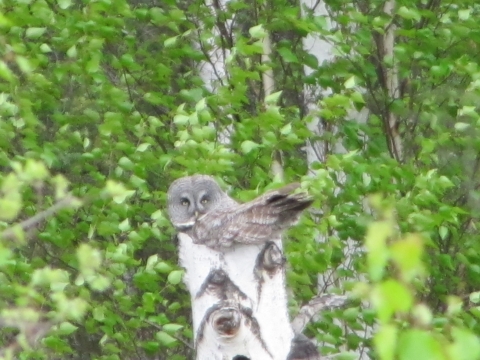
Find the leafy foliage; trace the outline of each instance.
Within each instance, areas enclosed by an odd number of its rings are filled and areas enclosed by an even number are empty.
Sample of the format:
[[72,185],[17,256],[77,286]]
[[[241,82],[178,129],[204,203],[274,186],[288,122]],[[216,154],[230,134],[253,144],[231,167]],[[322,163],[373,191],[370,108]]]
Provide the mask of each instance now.
[[[250,199],[279,179],[271,173],[273,161],[281,161],[286,181],[302,179],[316,199],[317,211],[290,232],[286,245],[293,312],[318,292],[318,275],[333,270],[334,291],[353,290],[371,302],[372,309],[359,306],[323,314],[323,320],[310,325],[307,332],[321,341],[324,354],[364,348],[379,359],[480,359],[477,337],[480,333],[478,303],[480,249],[476,230],[479,213],[478,45],[480,41],[479,5],[470,0],[459,3],[398,1],[393,19],[383,11],[383,3],[327,1],[332,20],[305,9],[301,18],[299,3],[281,0],[262,3],[230,1],[225,7],[211,9],[199,1],[176,2],[36,0],[0,1],[0,222],[12,235],[3,232],[0,247],[0,343],[6,357],[21,351],[21,359],[145,359],[149,358],[180,359],[192,358],[189,299],[181,284],[182,271],[177,265],[174,235],[164,211],[166,189],[172,180],[188,173],[214,174],[240,200]],[[334,44],[336,60],[323,63],[302,44],[309,34]],[[75,199],[63,210],[24,232],[13,226],[49,209],[64,199]],[[213,61],[218,46],[228,55],[224,73],[207,85],[202,67]],[[384,56],[383,36],[392,22],[397,26],[393,59]],[[327,155],[322,161],[307,162],[304,144],[319,144]],[[262,87],[262,74],[272,69],[277,89],[268,96]],[[403,146],[402,156],[391,147],[395,133],[388,125],[392,114],[397,120],[397,131]],[[332,94],[318,97],[316,111],[308,112],[306,100],[321,89],[332,89]],[[396,68],[400,86],[392,99],[386,74]],[[363,201],[368,194],[384,194],[384,200],[376,200],[377,219]],[[345,267],[348,247],[360,248],[364,243],[366,250]],[[261,61],[266,34],[271,34],[272,50],[270,61]],[[321,117],[322,134],[312,134],[309,128],[313,117]],[[379,329],[373,337],[365,330],[378,321]],[[367,121],[359,121],[357,111],[368,110]],[[357,287],[353,284],[366,273],[369,281]],[[236,16],[233,33],[226,30]]]

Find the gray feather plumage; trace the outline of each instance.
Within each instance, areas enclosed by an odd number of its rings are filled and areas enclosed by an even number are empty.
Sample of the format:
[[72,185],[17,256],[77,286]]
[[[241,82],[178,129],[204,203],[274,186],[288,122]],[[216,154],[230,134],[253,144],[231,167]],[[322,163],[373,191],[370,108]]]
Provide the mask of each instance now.
[[302,211],[311,205],[313,201],[307,194],[293,192],[300,187],[298,183],[290,184],[282,188],[270,191],[245,204],[239,204],[222,191],[213,178],[203,175],[195,175],[176,180],[170,187],[168,194],[168,208],[171,221],[178,231],[187,232],[196,244],[203,244],[212,248],[227,247],[234,243],[259,244],[278,238],[284,230],[296,223]]

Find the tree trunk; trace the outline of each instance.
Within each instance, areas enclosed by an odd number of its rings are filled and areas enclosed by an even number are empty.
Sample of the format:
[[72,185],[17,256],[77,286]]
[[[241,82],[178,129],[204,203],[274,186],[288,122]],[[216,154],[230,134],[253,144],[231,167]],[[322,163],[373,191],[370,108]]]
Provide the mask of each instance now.
[[197,353],[197,360],[233,359],[237,356],[243,356],[247,359],[286,360],[293,334],[287,311],[287,298],[285,288],[285,273],[281,239],[277,239],[264,245],[250,245],[236,244],[223,252],[213,250],[203,245],[194,244],[189,236],[181,233],[179,239],[180,262],[186,271],[184,279],[192,299],[192,306],[195,349]]

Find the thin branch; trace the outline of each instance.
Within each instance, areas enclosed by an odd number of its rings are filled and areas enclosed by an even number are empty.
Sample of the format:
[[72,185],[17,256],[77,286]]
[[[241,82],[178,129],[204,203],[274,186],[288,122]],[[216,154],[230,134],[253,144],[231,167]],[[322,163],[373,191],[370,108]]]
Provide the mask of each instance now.
[[[185,340],[181,337],[174,334],[170,334],[172,337],[181,342],[186,346],[192,350],[195,350],[194,346],[192,344]],[[148,320],[144,320],[146,323],[158,329],[163,331],[163,327],[155,323]]]
[[388,119],[385,119],[386,134],[388,138],[389,148],[394,158],[399,161],[402,161],[403,157],[403,148],[401,138],[398,129],[399,123],[397,117],[393,112],[390,105],[393,101],[398,98],[399,94],[398,66],[394,52],[395,40],[395,33],[396,27],[393,20],[395,6],[396,8],[395,0],[389,0],[385,2],[384,8],[384,12],[388,15],[392,17],[392,21],[387,26],[383,40],[384,60],[388,59],[393,62],[391,68],[388,68],[385,64],[385,78],[388,97],[390,104],[386,109]]
[[0,233],[0,238],[6,240],[13,240],[18,237],[18,232],[21,228],[24,232],[29,231],[45,220],[64,208],[76,206],[77,204],[81,202],[79,199],[71,195],[69,195],[64,198],[53,205],[47,209],[19,223],[9,227]]
[[0,358],[13,358],[14,355],[22,350],[25,346],[30,347],[34,347],[41,339],[45,337],[55,323],[47,321],[30,322],[21,320],[18,320],[13,322],[9,319],[0,318],[0,327],[10,327],[17,328],[20,332],[11,343],[1,348],[0,349]]
[[347,301],[347,297],[343,295],[336,295],[330,294],[328,295],[321,295],[317,296],[311,300],[306,305],[301,308],[299,313],[292,322],[292,328],[295,334],[301,334],[304,329],[314,316],[324,310],[343,307]]
[[[269,66],[268,69],[263,71],[262,74],[263,86],[264,96],[266,97],[271,94],[272,94],[275,89],[275,85],[273,69]],[[261,58],[261,62],[262,64],[270,66],[271,61],[272,47],[270,36],[268,31],[263,40],[263,52]]]

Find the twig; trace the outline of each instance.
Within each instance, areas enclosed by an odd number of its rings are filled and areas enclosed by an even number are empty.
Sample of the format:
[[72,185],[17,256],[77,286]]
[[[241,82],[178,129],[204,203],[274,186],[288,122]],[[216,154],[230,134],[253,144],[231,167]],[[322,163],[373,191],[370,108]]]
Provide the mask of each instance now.
[[295,334],[301,334],[306,326],[311,320],[315,315],[321,311],[334,308],[339,308],[345,305],[347,301],[347,297],[343,295],[323,295],[317,296],[311,300],[306,305],[301,308],[299,313],[292,322],[292,328]]
[[6,240],[14,240],[18,235],[18,230],[28,231],[33,229],[37,225],[60,210],[71,206],[80,201],[79,199],[71,195],[64,198],[45,210],[19,223],[9,227],[0,233],[0,238]]
[[[169,334],[171,336],[177,340],[181,342],[186,346],[192,350],[195,350],[194,346],[192,344],[185,340],[181,337],[179,335]],[[155,323],[148,320],[144,320],[146,323],[158,329],[159,330],[163,331],[163,327]]]
[[14,358],[13,355],[20,351],[25,347],[34,347],[50,330],[54,324],[48,321],[30,322],[21,321],[14,324],[10,320],[0,319],[0,327],[13,327],[18,329],[21,331],[12,342],[4,347],[0,348],[0,358],[5,358],[10,359]]

